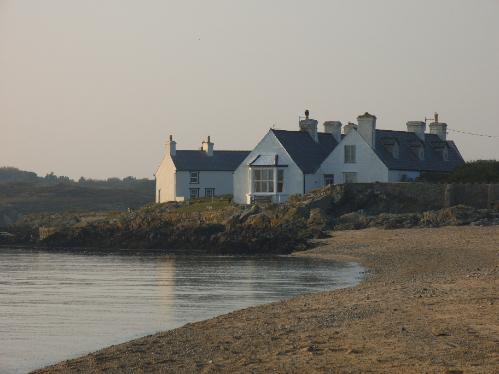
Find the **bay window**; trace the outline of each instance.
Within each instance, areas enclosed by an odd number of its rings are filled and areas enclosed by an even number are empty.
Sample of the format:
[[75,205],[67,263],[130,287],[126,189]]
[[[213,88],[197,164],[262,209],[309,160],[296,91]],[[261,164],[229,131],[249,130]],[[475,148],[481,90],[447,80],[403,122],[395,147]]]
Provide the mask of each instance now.
[[260,169],[253,169],[252,171],[253,187],[253,191],[257,193],[274,193],[274,170],[269,168],[262,168]]
[[284,170],[282,169],[278,169],[277,172],[277,191],[278,193],[282,193],[284,190]]

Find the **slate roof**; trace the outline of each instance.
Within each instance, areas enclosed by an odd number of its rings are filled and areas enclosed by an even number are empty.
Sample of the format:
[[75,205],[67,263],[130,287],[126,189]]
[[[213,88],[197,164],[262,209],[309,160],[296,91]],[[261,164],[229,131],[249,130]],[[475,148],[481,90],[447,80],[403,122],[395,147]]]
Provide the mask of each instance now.
[[[383,162],[389,169],[396,170],[411,170],[441,172],[449,172],[453,170],[465,162],[453,141],[443,141],[435,134],[425,134],[425,139],[424,144],[413,132],[386,130],[376,130],[376,139],[375,150],[377,154]],[[391,140],[397,142],[399,149],[399,157],[395,159],[383,144]],[[411,149],[411,144],[423,144],[424,148],[424,159],[420,160],[417,156]],[[448,161],[444,161],[435,148],[439,146],[448,146]]]
[[305,174],[314,174],[321,164],[337,145],[338,144],[332,134],[326,133],[318,133],[319,142],[317,143],[312,139],[308,132],[302,131],[296,131],[280,130],[270,129],[286,150],[290,156],[302,171]]
[[289,166],[281,163],[278,155],[276,154],[272,154],[274,155],[258,155],[254,160],[249,163],[250,166],[273,166],[271,167],[280,166]]
[[177,150],[175,156],[171,156],[177,170],[182,171],[234,171],[239,165],[248,155],[250,151],[213,150],[213,156],[208,156],[203,150]]

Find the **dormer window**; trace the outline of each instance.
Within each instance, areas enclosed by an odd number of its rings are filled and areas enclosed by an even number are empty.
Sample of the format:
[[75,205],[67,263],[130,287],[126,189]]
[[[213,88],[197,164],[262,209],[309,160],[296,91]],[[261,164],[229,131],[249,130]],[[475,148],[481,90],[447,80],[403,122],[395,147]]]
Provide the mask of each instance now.
[[420,142],[415,142],[410,144],[410,149],[413,154],[420,160],[424,160],[425,157],[423,144]]
[[434,153],[438,156],[439,160],[444,161],[448,161],[449,159],[448,144],[444,141],[437,141],[439,142],[434,142],[433,141],[432,146]]
[[382,140],[382,143],[385,149],[393,158],[398,159],[399,157],[399,147],[398,142],[394,139],[387,138]]
[[446,148],[445,146],[442,152],[442,158],[444,161],[448,161],[449,159],[449,155],[447,146]]

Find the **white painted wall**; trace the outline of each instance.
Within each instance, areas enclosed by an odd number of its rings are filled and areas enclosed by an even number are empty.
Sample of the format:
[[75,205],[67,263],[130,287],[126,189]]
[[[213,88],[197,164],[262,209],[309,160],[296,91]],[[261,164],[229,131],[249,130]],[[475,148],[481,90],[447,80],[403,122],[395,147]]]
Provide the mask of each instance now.
[[420,171],[416,171],[398,170],[389,170],[389,182],[398,182],[402,181],[404,174],[406,177],[406,181],[407,179],[411,180],[414,180],[421,175]]
[[249,204],[248,198],[251,193],[250,172],[249,163],[255,159],[259,155],[267,155],[277,154],[279,157],[279,164],[284,164],[289,165],[284,168],[284,191],[280,194],[274,192],[274,201],[285,201],[290,195],[303,193],[303,174],[299,168],[291,158],[282,145],[270,130],[244,160],[235,171],[234,176],[234,202],[241,204]]
[[233,195],[233,171],[199,171],[199,184],[190,184],[190,171],[176,171],[176,196],[177,200],[189,200],[190,194],[190,188],[199,188],[199,197],[205,197],[205,188],[215,188],[215,196],[228,195]]
[[305,192],[307,192],[320,188],[324,186],[324,179],[322,174],[318,173],[314,174],[306,174],[305,177]]
[[169,154],[167,154],[162,161],[155,175],[156,179],[156,194],[155,201],[158,203],[162,203],[175,200],[175,166]]
[[[388,168],[379,158],[374,151],[359,134],[356,130],[352,129],[343,139],[333,151],[323,162],[321,166],[318,170],[318,174],[334,174],[335,184],[340,184],[344,183],[343,172],[357,172],[357,180],[359,183],[382,182],[389,182],[389,177]],[[356,145],[356,163],[344,163],[344,145]]]

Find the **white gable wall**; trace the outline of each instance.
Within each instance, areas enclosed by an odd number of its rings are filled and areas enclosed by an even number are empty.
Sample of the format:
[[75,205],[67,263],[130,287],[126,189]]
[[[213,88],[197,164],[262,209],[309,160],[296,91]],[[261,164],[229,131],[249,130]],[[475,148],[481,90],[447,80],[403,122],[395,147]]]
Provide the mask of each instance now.
[[[189,200],[190,196],[190,188],[199,188],[199,198],[205,197],[205,188],[215,188],[215,196],[228,195],[233,195],[233,171],[199,171],[199,183],[195,184],[190,184],[190,171],[176,171],[176,196],[177,200]],[[196,169],[191,171],[197,171]]]
[[[334,174],[335,184],[341,184],[345,182],[343,175],[344,172],[353,172],[357,173],[357,182],[361,183],[382,182],[389,182],[389,172],[387,167],[379,158],[374,151],[359,134],[356,130],[352,129],[342,140],[329,156],[323,162],[318,170],[318,174]],[[344,145],[356,145],[356,163],[344,163]]]
[[175,200],[175,166],[169,154],[167,154],[162,161],[155,175],[156,179],[156,195],[155,200],[157,203],[161,203]]
[[256,146],[238,167],[234,173],[234,202],[241,204],[248,204],[248,197],[251,192],[250,169],[248,164],[254,160],[258,155],[270,155],[277,154],[279,159],[279,164],[284,164],[289,166],[282,168],[284,171],[284,190],[282,194],[275,194],[281,196],[283,202],[290,195],[303,193],[304,178],[300,168],[294,162],[273,133],[269,131]]
[[307,192],[323,187],[324,183],[323,182],[323,175],[321,175],[319,170],[316,174],[306,174],[305,177],[305,192]]

